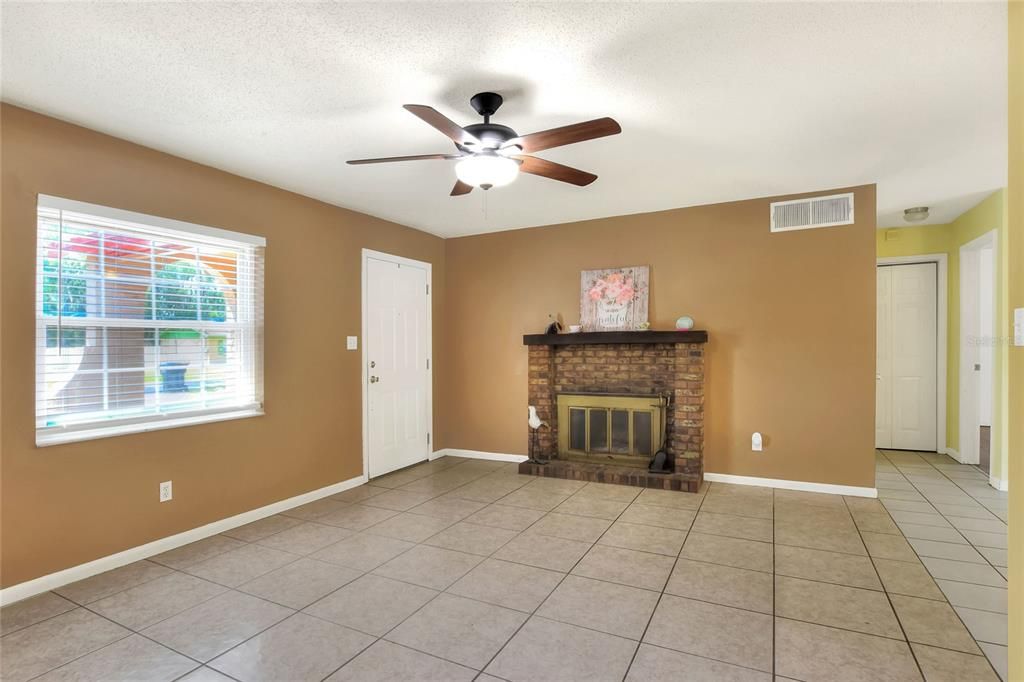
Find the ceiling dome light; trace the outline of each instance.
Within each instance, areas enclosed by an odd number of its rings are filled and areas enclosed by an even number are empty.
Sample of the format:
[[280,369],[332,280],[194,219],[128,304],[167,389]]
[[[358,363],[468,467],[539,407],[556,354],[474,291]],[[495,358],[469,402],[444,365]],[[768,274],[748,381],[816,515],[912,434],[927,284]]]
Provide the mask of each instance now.
[[912,207],[904,210],[904,220],[908,222],[920,222],[926,220],[929,216],[929,207]]
[[515,180],[518,175],[520,162],[514,159],[498,155],[492,151],[476,153],[459,161],[455,168],[458,179],[462,182],[475,187],[486,189],[507,185]]

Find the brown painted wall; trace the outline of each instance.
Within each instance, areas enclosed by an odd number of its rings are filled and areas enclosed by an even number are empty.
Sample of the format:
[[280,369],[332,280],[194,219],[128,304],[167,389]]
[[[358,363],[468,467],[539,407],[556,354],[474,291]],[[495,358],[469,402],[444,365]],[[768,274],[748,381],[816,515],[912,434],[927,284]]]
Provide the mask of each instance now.
[[[367,247],[433,263],[434,347],[444,347],[444,241],[428,234],[332,206],[3,104],[0,116],[2,151],[2,248],[0,252],[2,355],[0,462],[0,583],[5,587],[359,475],[361,471],[360,353],[344,351],[345,335],[360,335],[360,248]],[[202,224],[266,236],[265,365],[266,416],[44,448],[34,447],[34,325],[35,211],[38,192]],[[173,479],[175,500],[159,504],[158,482]],[[446,370],[440,356],[435,364],[435,381]]]
[[[442,436],[449,447],[508,453],[526,453],[527,353],[520,336],[543,331],[548,313],[561,315],[567,325],[578,321],[580,270],[635,265],[651,265],[650,320],[654,329],[672,329],[678,316],[689,313],[710,335],[707,359],[705,471],[718,473],[863,486],[874,486],[875,256],[875,187],[855,187],[857,224],[848,227],[769,234],[769,198],[643,214],[454,239],[446,242],[448,340]],[[750,452],[750,434],[761,430],[767,441],[764,453]]]
[[[0,538],[0,585],[9,586],[361,474],[360,353],[343,351],[344,336],[359,334],[360,248],[367,247],[434,263],[435,446],[525,453],[526,357],[521,334],[543,330],[548,312],[560,313],[568,324],[578,319],[579,270],[614,265],[651,264],[651,318],[654,328],[668,328],[684,312],[709,331],[706,469],[713,472],[873,486],[874,260],[874,186],[857,188],[857,226],[777,235],[767,233],[768,198],[443,241],[424,233],[333,206],[3,104],[0,110],[0,304]],[[266,417],[42,448],[35,448],[33,392],[35,209],[38,192],[266,236]],[[748,434],[757,428],[767,435],[766,453],[751,455]],[[157,503],[157,484],[174,480],[175,501]]]

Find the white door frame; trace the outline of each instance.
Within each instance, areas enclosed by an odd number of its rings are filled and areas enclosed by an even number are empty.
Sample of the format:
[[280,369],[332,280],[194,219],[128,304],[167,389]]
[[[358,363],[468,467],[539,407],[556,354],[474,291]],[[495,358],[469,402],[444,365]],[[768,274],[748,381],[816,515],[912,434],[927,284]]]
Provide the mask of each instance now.
[[367,328],[367,262],[370,258],[426,269],[427,297],[426,324],[426,347],[428,360],[426,398],[426,406],[430,418],[428,422],[428,443],[427,452],[429,460],[433,447],[432,375],[434,366],[432,348],[432,263],[407,258],[369,249],[363,247],[361,255],[361,352],[362,446],[363,475],[369,480],[369,448],[368,437],[369,427],[368,394]]
[[936,446],[939,453],[949,454],[959,461],[959,453],[947,447],[946,435],[947,351],[948,299],[947,276],[948,254],[939,253],[909,256],[881,257],[876,258],[876,265],[891,265],[937,263],[937,308],[936,399],[937,418],[936,423]]
[[[998,232],[994,229],[959,247],[960,269],[960,289],[958,293],[960,308],[960,326],[959,332],[960,350],[958,361],[958,369],[960,381],[959,410],[960,414],[959,431],[961,441],[959,445],[963,456],[962,463],[977,464],[980,460],[979,444],[975,443],[969,447],[965,447],[964,440],[967,434],[980,424],[980,419],[975,419],[978,423],[966,423],[969,414],[979,418],[976,405],[970,409],[964,409],[970,400],[976,402],[981,398],[971,390],[967,395],[964,391],[964,382],[973,370],[968,367],[967,355],[964,351],[966,337],[978,331],[965,329],[964,300],[972,295],[977,296],[979,280],[972,281],[964,276],[964,264],[967,254],[988,248],[992,249],[992,284],[991,329],[987,330],[990,338],[994,340],[997,336],[997,311],[995,298],[997,290],[996,273],[998,269]],[[993,393],[990,398],[994,398],[998,380],[995,371],[995,353],[994,351],[991,366],[986,370],[991,373]],[[990,463],[1002,455],[991,447],[994,443],[994,439],[990,444]]]

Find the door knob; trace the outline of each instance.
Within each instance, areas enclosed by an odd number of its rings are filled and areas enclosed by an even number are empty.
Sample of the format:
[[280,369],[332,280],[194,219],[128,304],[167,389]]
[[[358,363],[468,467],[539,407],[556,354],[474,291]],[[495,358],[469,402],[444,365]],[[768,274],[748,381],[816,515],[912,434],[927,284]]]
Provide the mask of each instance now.
[[370,383],[375,383],[379,382],[379,377],[375,376],[370,376]]

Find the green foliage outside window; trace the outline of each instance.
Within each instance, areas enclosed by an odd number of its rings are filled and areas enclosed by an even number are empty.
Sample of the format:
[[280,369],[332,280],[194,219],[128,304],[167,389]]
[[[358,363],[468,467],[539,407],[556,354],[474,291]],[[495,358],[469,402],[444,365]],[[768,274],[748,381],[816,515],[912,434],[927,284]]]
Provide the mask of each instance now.
[[[63,263],[57,258],[45,257],[43,261],[43,284],[42,301],[43,315],[47,317],[85,317],[87,313],[87,282],[84,276],[87,272],[88,264],[84,259],[69,257],[63,258]],[[85,329],[68,328],[61,331],[61,343],[62,347],[81,347],[85,345]],[[47,347],[53,348],[58,346],[58,327],[49,325],[46,331]]]
[[[216,288],[215,274],[191,261],[177,261],[161,268],[157,275],[157,281],[147,295],[145,303],[145,319],[166,320],[188,320],[222,322],[227,320],[227,304],[224,294]],[[57,258],[45,257],[43,262],[42,307],[44,317],[86,317],[88,291],[87,276],[89,264],[83,257],[65,257],[62,264]],[[80,347],[85,345],[86,329],[66,328],[61,331],[61,346],[66,347]],[[201,337],[200,331],[192,329],[173,329],[161,331],[161,340],[186,339],[197,339]],[[58,346],[58,327],[48,326],[46,332],[47,346],[53,348]],[[152,344],[153,331],[147,331],[146,340]],[[154,297],[156,304],[155,316],[153,308]]]
[[[162,267],[158,273],[152,296],[147,296],[145,318],[160,320],[196,320],[222,322],[227,320],[227,305],[223,292],[217,290],[215,276],[206,269],[190,261],[177,261]],[[201,333],[193,329],[175,329],[161,331],[160,340],[200,338]],[[153,312],[153,298],[156,302],[155,318]]]

